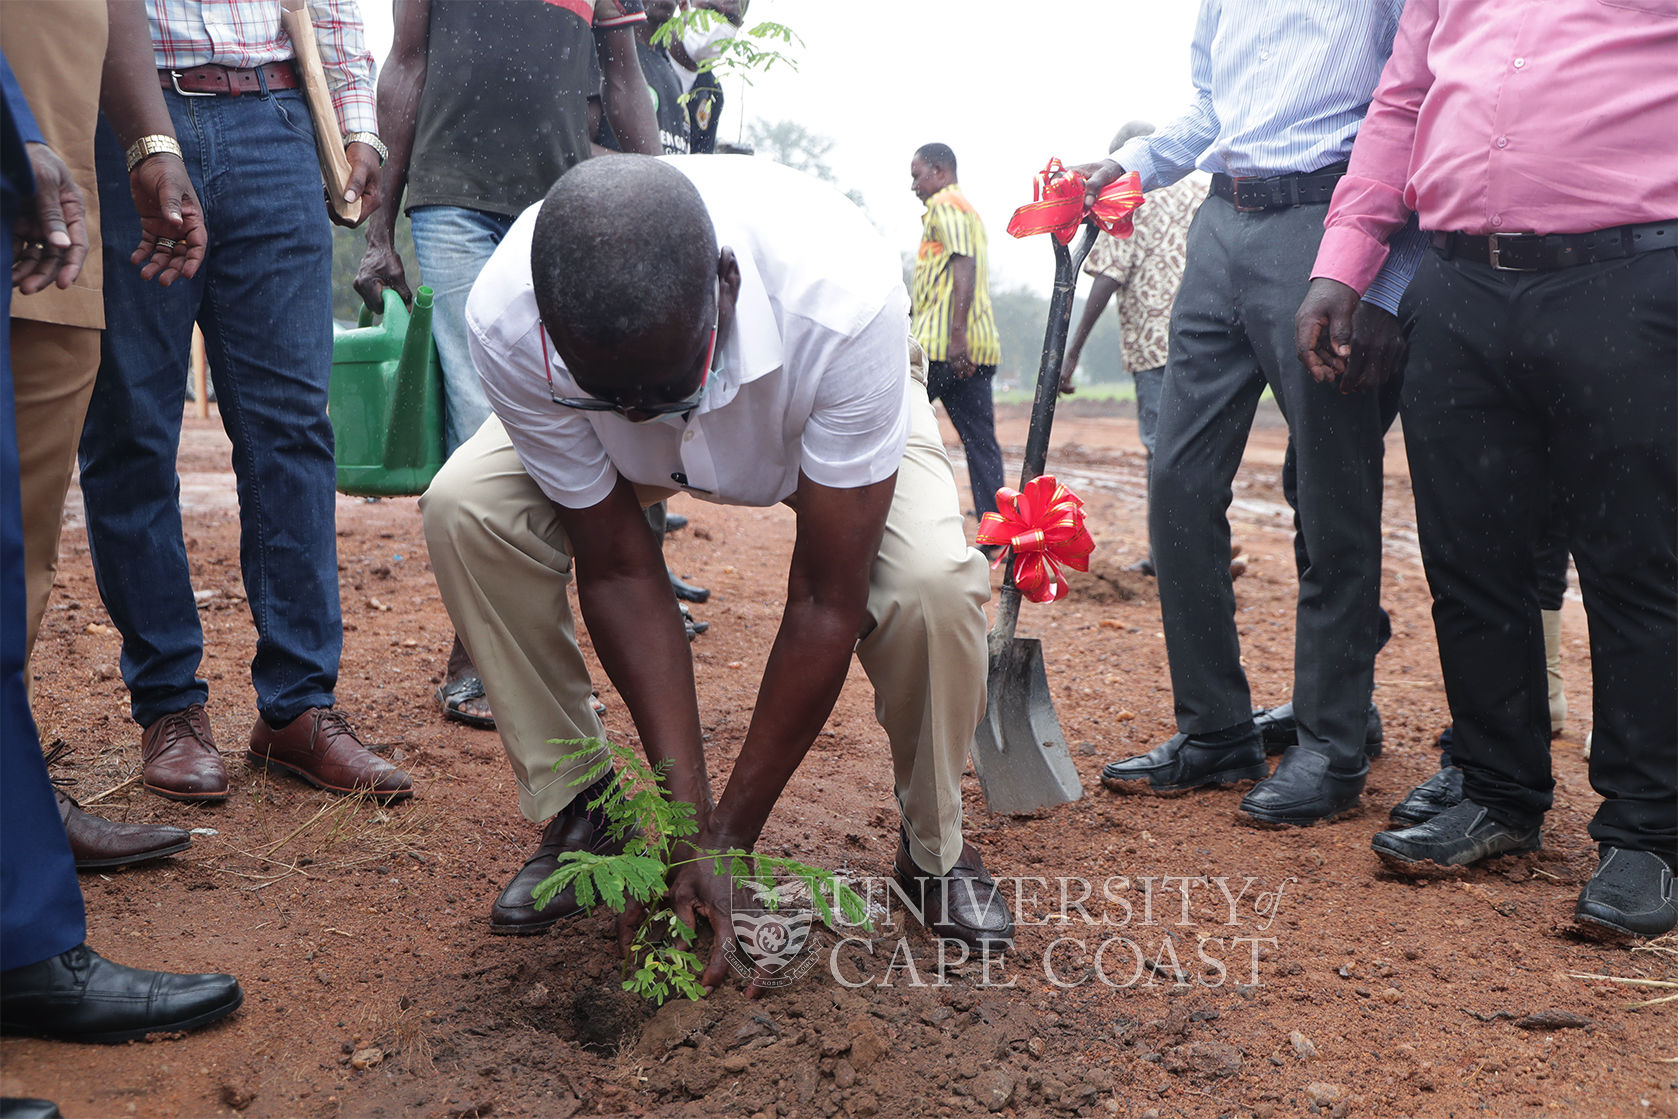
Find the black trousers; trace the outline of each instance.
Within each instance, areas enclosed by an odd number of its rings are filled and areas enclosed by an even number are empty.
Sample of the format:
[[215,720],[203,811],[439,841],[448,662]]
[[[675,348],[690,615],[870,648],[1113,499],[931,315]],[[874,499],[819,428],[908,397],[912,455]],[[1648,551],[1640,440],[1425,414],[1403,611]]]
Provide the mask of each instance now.
[[1300,575],[1292,697],[1302,744],[1347,770],[1361,768],[1379,624],[1381,466],[1383,422],[1377,393],[1342,395],[1333,384],[1316,384],[1294,354],[1293,315],[1306,291],[1327,205],[1315,204],[1266,213],[1237,213],[1229,202],[1213,196],[1200,207],[1189,230],[1186,272],[1172,311],[1170,347],[1151,471],[1150,527],[1179,732],[1197,735],[1215,733],[1251,720],[1251,697],[1240,657],[1235,598],[1229,568],[1231,488],[1261,394],[1267,385],[1288,422],[1294,452],[1298,527],[1309,562]]
[[978,365],[972,377],[958,378],[946,361],[929,361],[927,387],[929,399],[942,404],[963,445],[977,517],[997,510],[996,492],[1006,484],[1001,454],[995,431],[992,387],[996,366],[992,364]]
[[1444,677],[1455,729],[1453,755],[1464,774],[1465,794],[1504,823],[1532,823],[1549,808],[1552,791],[1536,548],[1556,505],[1577,568],[1589,625],[1594,687],[1592,785],[1604,798],[1589,831],[1602,844],[1678,856],[1678,250],[1662,250],[1609,262],[1540,273],[1499,272],[1480,262],[1425,258],[1412,286],[1418,308],[1404,389],[1405,436]]

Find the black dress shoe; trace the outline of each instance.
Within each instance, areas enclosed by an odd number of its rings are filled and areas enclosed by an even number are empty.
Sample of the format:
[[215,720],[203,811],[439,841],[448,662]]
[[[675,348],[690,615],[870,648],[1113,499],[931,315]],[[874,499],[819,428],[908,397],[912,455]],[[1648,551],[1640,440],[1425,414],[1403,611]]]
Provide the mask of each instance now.
[[1007,951],[1013,947],[1015,930],[1008,906],[993,878],[985,870],[977,850],[965,842],[959,860],[942,876],[925,872],[912,860],[904,834],[894,862],[895,873],[910,903],[918,907],[923,926],[936,937],[958,940],[979,953]]
[[1595,936],[1652,938],[1663,935],[1678,925],[1678,900],[1674,894],[1673,867],[1657,853],[1607,847],[1602,851],[1598,867],[1582,891],[1575,910],[1575,920],[1583,931]]
[[178,974],[133,968],[110,962],[83,944],[46,960],[0,973],[0,1033],[78,1042],[121,1043],[153,1033],[190,1030],[225,1017],[240,1006],[243,996],[238,980],[227,974]]
[[688,583],[675,573],[667,569],[667,575],[675,596],[682,601],[699,604],[706,603],[710,595],[709,589]]
[[[612,840],[605,828],[597,829],[586,816],[560,813],[545,826],[537,850],[525,863],[496,899],[490,918],[490,932],[499,935],[536,935],[544,932],[559,921],[582,912],[573,888],[569,887],[559,893],[543,908],[536,907],[533,895],[536,886],[557,870],[560,855],[572,851],[588,851],[598,854],[616,854],[621,852],[623,843]],[[591,799],[590,792],[580,794],[573,802],[579,809]]]
[[[1272,708],[1255,710],[1253,714],[1254,723],[1261,736],[1267,755],[1279,755],[1290,747],[1298,744],[1298,728],[1292,701]],[[1380,757],[1383,747],[1383,729],[1377,706],[1371,701],[1365,741],[1365,754],[1372,759]]]
[[1108,763],[1102,770],[1101,779],[1105,787],[1114,792],[1151,792],[1157,795],[1170,795],[1205,787],[1223,787],[1264,779],[1268,774],[1262,743],[1256,731],[1229,744],[1215,745],[1184,734],[1175,735],[1146,754]]
[[1372,847],[1385,862],[1399,870],[1426,870],[1429,864],[1441,868],[1467,866],[1488,858],[1537,850],[1540,845],[1540,826],[1535,823],[1521,828],[1492,821],[1486,809],[1470,800],[1465,799],[1426,822],[1409,828],[1379,832],[1372,838]]
[[1389,813],[1389,821],[1395,829],[1403,829],[1427,822],[1441,812],[1460,803],[1463,798],[1462,772],[1454,766],[1445,766],[1410,791]]
[[1329,756],[1305,747],[1293,746],[1284,753],[1273,774],[1256,785],[1242,800],[1240,810],[1251,822],[1277,826],[1308,826],[1337,819],[1353,811],[1357,806],[1368,775],[1368,759],[1359,757],[1356,770],[1334,770]]
[[62,1119],[62,1115],[56,1104],[51,1101],[33,1098],[7,1098],[0,1099],[0,1119]]

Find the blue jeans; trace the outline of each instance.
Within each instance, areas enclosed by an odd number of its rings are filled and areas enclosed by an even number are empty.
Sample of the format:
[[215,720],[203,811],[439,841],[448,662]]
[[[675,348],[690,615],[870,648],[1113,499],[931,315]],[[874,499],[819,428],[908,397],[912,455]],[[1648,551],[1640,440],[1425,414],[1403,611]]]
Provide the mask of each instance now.
[[1149,369],[1137,371],[1132,374],[1136,400],[1139,435],[1150,462],[1154,453],[1159,411],[1159,403],[1166,371],[1163,365]]
[[977,517],[997,510],[996,491],[1005,484],[1000,449],[995,435],[992,387],[995,365],[979,365],[972,377],[957,378],[946,361],[929,361],[927,389],[930,400],[941,402],[963,445]]
[[437,205],[417,207],[409,212],[421,280],[434,291],[433,336],[442,369],[445,404],[445,455],[451,453],[480,427],[491,411],[469,351],[464,307],[478,275],[511,226],[515,218],[461,207]]
[[[1132,374],[1135,391],[1139,436],[1146,452],[1146,475],[1145,482],[1147,499],[1150,507],[1152,498],[1152,470],[1159,411],[1159,403],[1164,381],[1165,367],[1160,366],[1149,369],[1137,371]],[[1152,550],[1150,546],[1148,561],[1152,563]]]
[[271,724],[287,722],[311,706],[332,706],[342,642],[335,541],[335,472],[332,431],[326,415],[331,359],[331,240],[309,116],[300,91],[190,98],[164,93],[191,178],[205,211],[211,246],[199,274],[165,289],[143,280],[127,259],[140,234],[119,143],[102,123],[96,149],[103,228],[107,330],[79,455],[90,548],[100,594],[123,639],[122,666],[135,720],[144,725],[207,698],[207,684],[196,675],[204,647],[182,528],[176,467],[193,322],[203,329],[223,425],[231,441],[241,520],[241,568],[258,640],[250,671],[260,715]]

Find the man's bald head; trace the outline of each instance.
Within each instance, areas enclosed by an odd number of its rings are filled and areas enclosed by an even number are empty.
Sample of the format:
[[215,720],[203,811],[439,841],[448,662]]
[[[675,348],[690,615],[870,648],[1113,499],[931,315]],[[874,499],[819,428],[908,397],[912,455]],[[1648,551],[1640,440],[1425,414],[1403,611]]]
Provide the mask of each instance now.
[[1122,126],[1112,139],[1109,149],[1110,153],[1118,151],[1126,143],[1134,138],[1151,134],[1155,131],[1154,125],[1148,122],[1139,120],[1133,120]]
[[664,162],[638,155],[609,155],[582,161],[563,175],[547,193],[535,222],[531,259],[534,293],[542,321],[561,348],[592,353],[622,353],[628,366],[662,366],[667,355],[690,355],[700,334],[709,330],[715,318],[714,296],[718,272],[718,242],[707,209],[691,181]]

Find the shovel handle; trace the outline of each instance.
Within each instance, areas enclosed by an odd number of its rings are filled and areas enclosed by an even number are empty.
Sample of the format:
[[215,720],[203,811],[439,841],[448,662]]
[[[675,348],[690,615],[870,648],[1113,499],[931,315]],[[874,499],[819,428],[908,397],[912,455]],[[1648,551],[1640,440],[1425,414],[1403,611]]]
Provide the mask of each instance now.
[[[1036,385],[1020,484],[1020,489],[1044,472],[1051,429],[1059,392],[1059,381],[1080,267],[1091,249],[1098,233],[1095,224],[1086,222],[1084,232],[1076,247],[1071,249],[1055,238],[1050,238],[1056,262],[1055,279],[1047,320],[1042,360]],[[989,644],[993,662],[1001,649],[1014,637],[1021,597],[1014,583],[1013,566],[1008,564],[999,597],[998,618],[990,633]]]

